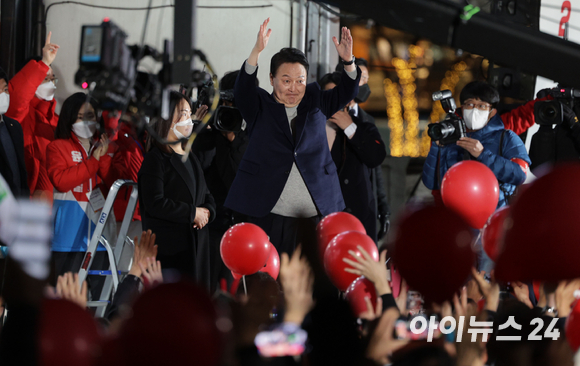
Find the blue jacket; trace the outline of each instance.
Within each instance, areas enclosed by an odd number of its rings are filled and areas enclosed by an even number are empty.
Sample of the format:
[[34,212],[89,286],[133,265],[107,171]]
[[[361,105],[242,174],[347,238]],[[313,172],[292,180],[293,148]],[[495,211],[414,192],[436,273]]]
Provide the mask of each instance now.
[[[517,186],[524,182],[526,175],[521,166],[510,160],[516,158],[523,160],[529,164],[531,163],[522,140],[512,130],[505,130],[503,141],[502,155],[498,156],[501,137],[504,130],[504,125],[499,115],[496,114],[483,128],[477,131],[467,133],[467,137],[477,139],[482,143],[484,150],[477,159],[471,158],[484,164],[492,170],[500,184],[500,192],[498,208],[507,204],[504,192],[511,195]],[[456,163],[464,160],[464,149],[456,145],[438,146],[433,142],[430,151],[423,167],[422,180],[426,187],[433,190],[439,190],[443,178],[448,169]],[[436,173],[437,160],[440,153],[439,177]]]
[[343,210],[345,207],[335,166],[328,147],[325,125],[327,120],[357,95],[361,69],[357,69],[357,78],[353,81],[344,71],[340,85],[329,91],[321,91],[317,83],[307,84],[304,96],[297,109],[297,119],[295,123],[296,144],[294,141],[284,105],[277,102],[273,96],[255,85],[257,71],[250,75],[246,72],[244,63],[237,78],[234,91],[236,104],[247,124],[247,130],[250,138],[248,147],[239,165],[238,171],[225,201],[225,206],[240,213],[255,217],[264,217],[273,209],[283,190],[294,162],[299,170],[318,210],[324,215]]

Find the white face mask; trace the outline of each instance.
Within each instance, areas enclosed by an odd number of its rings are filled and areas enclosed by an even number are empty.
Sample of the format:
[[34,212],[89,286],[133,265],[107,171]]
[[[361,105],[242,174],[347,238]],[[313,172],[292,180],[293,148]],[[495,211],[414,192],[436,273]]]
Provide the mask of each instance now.
[[93,136],[97,129],[97,123],[94,121],[80,121],[82,122],[77,122],[72,125],[72,130],[75,134],[76,135],[81,138],[90,138]]
[[463,113],[463,117],[465,121],[467,128],[474,131],[482,129],[488,121],[490,111],[482,111],[476,108],[474,108],[469,110],[464,108]]
[[6,113],[9,107],[10,101],[10,97],[8,93],[4,92],[0,94],[0,115],[2,115]]
[[56,88],[55,84],[51,81],[49,82],[43,83],[38,86],[36,93],[35,93],[37,97],[44,100],[49,101],[53,100]]
[[180,139],[188,138],[191,134],[191,132],[186,136],[184,135],[180,132],[177,129],[178,126],[193,126],[193,123],[190,117],[188,120],[180,122],[175,123],[174,127],[172,129],[177,138]]

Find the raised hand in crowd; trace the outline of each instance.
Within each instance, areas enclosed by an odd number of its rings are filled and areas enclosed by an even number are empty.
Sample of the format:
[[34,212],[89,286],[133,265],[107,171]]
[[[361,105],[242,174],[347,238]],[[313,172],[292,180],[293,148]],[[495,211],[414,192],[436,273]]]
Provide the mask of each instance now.
[[50,66],[54,60],[60,47],[59,45],[51,43],[51,31],[47,36],[45,44],[42,50],[42,61],[48,66]]
[[399,340],[394,338],[393,333],[394,335],[395,324],[400,315],[398,310],[390,307],[382,315],[370,338],[366,351],[366,357],[381,365],[388,364],[390,361],[389,356],[395,351],[401,348],[407,344],[410,340]]
[[408,286],[405,280],[403,278],[402,280],[399,295],[395,300],[400,311],[401,315],[407,315],[408,313],[407,304],[408,290]]
[[387,250],[383,250],[380,254],[379,262],[374,261],[368,252],[359,245],[358,249],[362,255],[360,258],[354,251],[349,251],[349,254],[354,258],[352,259],[346,257],[342,260],[354,268],[344,268],[344,271],[355,274],[360,276],[364,276],[374,284],[379,297],[383,295],[393,293],[387,278],[387,271],[386,264]]
[[529,289],[527,284],[517,281],[516,282],[512,282],[512,285],[515,297],[521,302],[523,303],[530,308],[533,308],[533,304],[531,302],[529,298]]
[[486,300],[486,304],[485,309],[496,312],[499,304],[500,296],[500,289],[499,285],[495,280],[494,273],[495,272],[491,271],[491,282],[487,282],[484,277],[485,271],[478,272],[475,268],[472,267],[472,275],[475,282],[477,283],[478,289],[482,297]]
[[204,207],[197,207],[196,210],[196,215],[194,221],[193,227],[197,229],[202,229],[209,221],[209,217],[210,213],[208,209]]
[[290,259],[287,253],[282,253],[281,257],[280,274],[280,282],[282,286],[286,305],[285,312],[284,321],[301,324],[305,316],[314,307],[313,292],[314,276],[310,266],[305,257],[301,258],[301,247],[298,246]]
[[576,290],[580,289],[580,279],[576,279],[572,280],[566,281],[561,281],[558,285],[555,292],[555,296],[556,308],[558,312],[558,317],[562,318],[566,317],[570,314],[572,305],[575,299],[574,294]]
[[141,239],[135,236],[134,241],[135,245],[132,265],[130,269],[129,274],[140,278],[142,274],[142,270],[139,264],[147,265],[146,259],[150,257],[156,258],[158,249],[158,245],[155,245],[156,235],[151,232],[153,231],[149,230],[147,231],[143,231],[141,235]]
[[93,151],[93,157],[98,160],[107,153],[108,150],[109,140],[106,134],[102,134],[99,141],[95,147]]
[[78,273],[67,272],[67,273],[58,277],[56,287],[56,296],[60,298],[68,300],[78,305],[83,308],[86,308],[87,304],[87,282],[83,280],[82,287],[79,281]]
[[374,308],[373,307],[370,297],[365,297],[365,302],[367,309],[365,312],[361,313],[358,317],[361,319],[367,320],[368,321],[372,321],[380,317],[381,317],[383,310],[383,302],[381,297],[377,297],[376,302],[376,304]]
[[140,261],[138,265],[141,269],[143,281],[145,287],[150,288],[163,283],[163,278],[161,269],[161,265],[160,261],[156,261],[154,257],[147,257],[144,261]]

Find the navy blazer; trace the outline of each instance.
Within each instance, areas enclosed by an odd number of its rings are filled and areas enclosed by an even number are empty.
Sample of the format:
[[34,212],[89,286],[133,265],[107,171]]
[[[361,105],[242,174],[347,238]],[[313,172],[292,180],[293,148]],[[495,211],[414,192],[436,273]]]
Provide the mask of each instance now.
[[294,141],[284,105],[276,101],[273,95],[260,88],[255,86],[257,71],[250,75],[246,72],[244,63],[236,81],[234,92],[236,105],[247,124],[247,129],[250,141],[226,200],[225,206],[240,213],[255,217],[263,217],[271,212],[278,200],[286,183],[294,161],[301,174],[319,212],[324,215],[343,210],[345,207],[334,163],[328,148],[325,126],[327,119],[342,108],[357,95],[360,76],[360,70],[357,66],[357,77],[354,81],[343,71],[340,85],[328,91],[321,91],[317,83],[307,84],[304,96],[297,109],[297,119],[295,123],[296,144]]

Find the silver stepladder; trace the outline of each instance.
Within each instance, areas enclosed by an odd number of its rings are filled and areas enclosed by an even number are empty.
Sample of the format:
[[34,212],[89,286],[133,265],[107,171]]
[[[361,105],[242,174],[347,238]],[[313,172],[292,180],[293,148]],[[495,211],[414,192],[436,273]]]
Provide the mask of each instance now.
[[[88,275],[94,275],[107,276],[100,295],[99,300],[87,302],[87,307],[92,308],[96,308],[95,317],[103,317],[107,307],[116,291],[121,279],[128,273],[132,262],[134,247],[133,239],[127,237],[127,233],[129,229],[138,200],[138,194],[137,183],[130,180],[126,180],[118,179],[111,187],[103,208],[100,213],[99,218],[89,244],[79,272],[79,284],[85,281]],[[112,247],[103,235],[103,231],[113,209],[113,205],[119,191],[122,186],[132,187],[131,193],[115,245]],[[99,243],[103,245],[106,249],[109,261],[109,270],[90,270]]]

